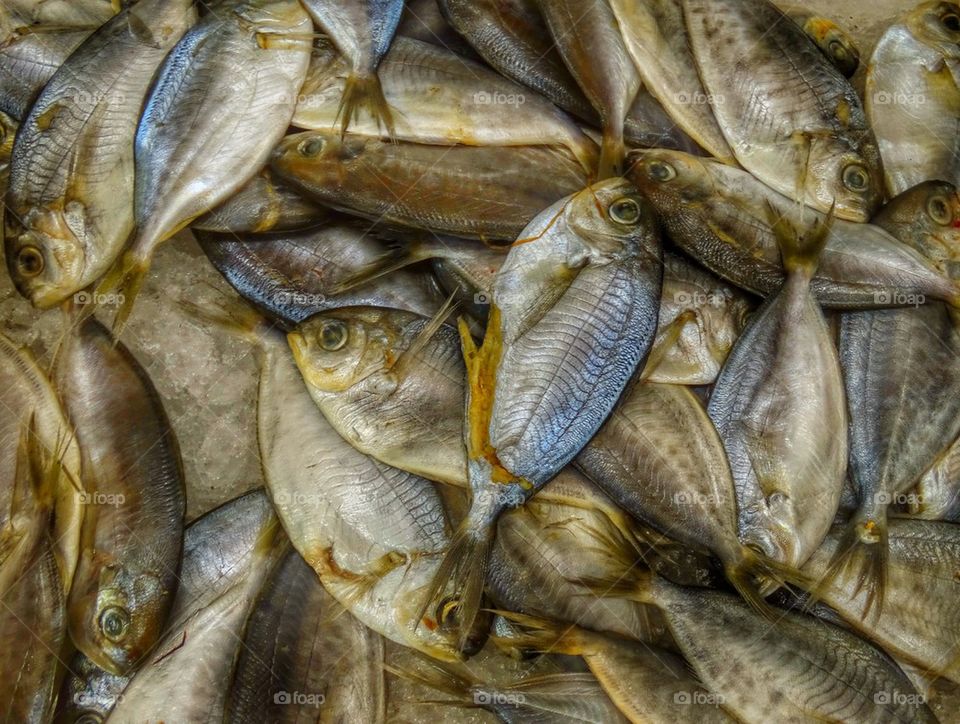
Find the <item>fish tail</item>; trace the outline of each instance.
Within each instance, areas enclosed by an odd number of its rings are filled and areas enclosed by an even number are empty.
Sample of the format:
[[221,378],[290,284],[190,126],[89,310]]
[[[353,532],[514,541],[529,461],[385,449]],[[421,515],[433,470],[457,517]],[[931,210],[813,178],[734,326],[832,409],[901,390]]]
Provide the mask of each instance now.
[[654,600],[652,594],[653,574],[650,570],[634,566],[619,576],[593,577],[578,577],[572,581],[584,587],[591,595],[601,598],[622,598],[645,604],[652,604]]
[[507,637],[491,636],[491,640],[498,648],[531,650],[541,653],[554,653],[572,655],[580,655],[584,650],[584,645],[575,625],[548,620],[539,617],[508,611],[494,610],[493,613],[501,616],[516,625],[516,631]]
[[812,585],[812,581],[794,568],[790,566],[772,559],[744,545],[740,550],[738,559],[724,564],[725,575],[743,599],[759,613],[769,620],[776,619],[777,609],[766,601],[766,596],[788,583],[794,584],[806,589]]
[[129,318],[146,277],[150,264],[150,259],[129,250],[118,259],[97,285],[91,299],[93,305],[86,305],[88,310],[94,309],[108,299],[116,302],[117,308],[111,326],[114,338],[118,341]]
[[442,247],[431,243],[427,240],[419,240],[393,242],[384,254],[362,266],[357,270],[345,277],[332,287],[332,294],[341,294],[419,262],[438,257],[442,255]]
[[768,200],[766,206],[768,220],[777,238],[784,267],[787,272],[801,271],[812,277],[818,268],[820,255],[826,244],[832,227],[834,217],[832,208],[825,219],[816,219],[810,227],[802,230],[791,220],[777,210]]
[[840,539],[836,550],[823,576],[813,585],[806,605],[808,609],[817,603],[830,588],[837,577],[850,567],[858,566],[856,585],[851,597],[855,597],[864,589],[867,593],[862,618],[866,618],[871,612],[878,618],[882,609],[887,580],[889,547],[886,511],[880,515],[858,514],[849,521]]
[[471,634],[480,609],[491,548],[495,533],[495,523],[482,521],[480,525],[475,524],[476,518],[468,515],[454,534],[449,547],[431,583],[417,620],[422,622],[425,616],[435,614],[437,621],[443,626],[455,626],[458,634],[458,650],[465,651],[468,647]]
[[395,139],[396,133],[391,110],[384,96],[378,74],[374,71],[369,74],[360,75],[354,74],[347,79],[338,110],[337,119],[340,124],[341,136],[345,135],[352,121],[356,120],[362,110],[366,110],[381,128],[385,130],[391,140]]
[[597,176],[597,182],[605,179],[620,176],[622,172],[626,151],[623,133],[623,124],[619,124],[619,129],[616,124],[608,125],[604,128],[601,146],[601,151]]
[[200,323],[213,326],[258,348],[264,348],[267,334],[275,328],[262,314],[248,304],[225,298],[224,302],[201,306],[189,300],[181,298],[176,301],[181,310],[187,317]]
[[420,684],[447,695],[453,697],[453,701],[421,701],[425,703],[455,705],[472,708],[479,706],[474,702],[473,689],[478,683],[468,672],[457,671],[452,667],[419,655],[420,666],[394,666],[387,664],[382,665],[386,671],[404,680]]

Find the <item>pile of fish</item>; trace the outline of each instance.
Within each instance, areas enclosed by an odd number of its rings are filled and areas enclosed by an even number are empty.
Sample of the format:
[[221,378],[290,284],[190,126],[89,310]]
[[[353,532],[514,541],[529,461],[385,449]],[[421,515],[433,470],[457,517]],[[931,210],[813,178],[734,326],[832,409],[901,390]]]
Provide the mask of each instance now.
[[[864,64],[852,37],[828,18],[758,0],[154,0],[7,0],[0,11],[0,118],[5,260],[14,286],[37,310],[59,310],[64,324],[51,365],[0,333],[0,718],[10,722],[393,721],[399,691],[416,701],[488,711],[505,722],[960,722],[940,701],[960,680],[960,4],[926,1],[892,19]],[[183,323],[244,341],[258,362],[255,427],[264,486],[186,523],[191,486],[163,400],[124,330],[158,247],[188,227],[215,268],[236,292],[211,305],[180,300]]]

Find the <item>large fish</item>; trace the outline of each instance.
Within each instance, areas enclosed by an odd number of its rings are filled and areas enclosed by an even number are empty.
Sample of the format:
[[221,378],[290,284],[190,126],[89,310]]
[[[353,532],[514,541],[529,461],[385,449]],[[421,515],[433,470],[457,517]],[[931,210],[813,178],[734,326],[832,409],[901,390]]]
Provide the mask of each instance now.
[[866,222],[883,199],[881,159],[860,100],[853,88],[800,27],[767,0],[682,0],[693,54],[717,120],[740,165],[777,190],[825,212],[833,208],[837,218]]

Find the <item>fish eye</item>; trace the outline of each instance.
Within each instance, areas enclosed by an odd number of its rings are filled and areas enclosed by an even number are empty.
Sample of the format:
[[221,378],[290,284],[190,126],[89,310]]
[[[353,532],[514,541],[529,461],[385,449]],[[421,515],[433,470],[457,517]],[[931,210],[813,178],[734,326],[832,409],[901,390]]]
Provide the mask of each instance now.
[[829,51],[833,57],[839,60],[846,60],[848,57],[848,53],[846,48],[840,40],[833,40],[828,44]]
[[324,139],[318,136],[316,136],[303,140],[298,146],[298,152],[305,157],[316,157],[323,149],[325,144]]
[[869,186],[870,177],[865,167],[859,164],[851,164],[843,169],[842,177],[842,181],[845,187],[851,191],[856,192],[862,192],[867,190]]
[[34,277],[38,275],[43,271],[45,264],[43,255],[37,247],[33,246],[25,246],[19,252],[17,256],[17,267],[19,272],[26,277]]
[[332,320],[324,324],[320,331],[319,338],[320,346],[325,350],[331,352],[338,351],[346,344],[348,337],[348,331],[346,325],[342,322],[338,320]]
[[74,720],[74,724],[102,724],[103,718],[97,714],[92,712],[88,712],[83,714]]
[[125,609],[116,606],[112,606],[105,609],[101,615],[99,621],[100,628],[102,632],[110,641],[117,642],[123,639],[129,627],[130,621],[129,613]]
[[960,31],[960,15],[950,12],[941,16],[941,22],[943,26],[952,32],[956,32]]
[[639,222],[642,215],[640,204],[634,199],[626,197],[614,202],[610,207],[608,212],[609,216],[614,222],[624,225],[633,225]]
[[931,198],[927,204],[927,211],[930,217],[939,225],[946,226],[952,222],[953,218],[948,201],[944,196],[938,195]]
[[652,180],[663,183],[671,180],[676,177],[677,173],[675,168],[671,165],[667,163],[659,161],[654,161],[648,165],[648,175]]
[[438,604],[435,615],[436,620],[441,627],[454,627],[457,625],[460,602],[458,598],[452,597],[447,597]]

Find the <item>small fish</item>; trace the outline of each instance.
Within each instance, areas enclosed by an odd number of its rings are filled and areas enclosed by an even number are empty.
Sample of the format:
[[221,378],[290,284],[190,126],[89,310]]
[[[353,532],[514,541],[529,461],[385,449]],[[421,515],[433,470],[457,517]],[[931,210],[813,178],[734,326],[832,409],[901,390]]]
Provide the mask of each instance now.
[[956,3],[937,0],[923,3],[903,12],[878,41],[868,64],[865,92],[866,113],[878,140],[888,194],[893,197],[924,181],[936,179],[960,185],[960,137],[955,120],[960,110],[960,89],[958,75],[960,56],[960,6]]
[[309,61],[312,36],[310,18],[297,0],[220,0],[174,47],[159,70],[142,115],[135,139],[135,232],[129,247],[97,289],[101,293],[116,290],[124,296],[113,321],[113,330],[119,334],[129,317],[156,247],[197,218],[232,197],[261,170],[290,124]]
[[352,122],[364,111],[385,128],[389,134],[393,135],[393,114],[383,94],[378,73],[378,67],[389,48],[399,25],[404,5],[403,0],[305,0],[304,4],[319,29],[326,33],[350,65],[350,74],[343,92],[339,112],[342,133],[346,132]]
[[860,65],[860,52],[856,43],[849,33],[832,20],[808,9],[791,7],[784,10],[787,15],[794,20],[846,78],[852,78]]
[[[680,248],[716,274],[746,290],[768,296],[779,290],[785,277],[776,236],[768,217],[768,203],[778,214],[800,228],[815,221],[824,222],[825,215],[796,203],[766,186],[745,171],[708,160],[673,151],[647,150],[632,152],[630,178],[654,206],[666,231]],[[834,219],[812,288],[823,306],[845,309],[864,309],[914,305],[926,299],[939,299],[960,306],[957,283],[922,255],[877,226]]]
[[583,166],[564,148],[551,146],[496,147],[445,146],[385,141],[376,137],[317,131],[288,135],[275,151],[271,166],[279,178],[315,199],[334,208],[386,226],[417,229],[475,239],[512,241],[540,211],[587,184]]
[[866,223],[883,198],[881,158],[859,98],[854,89],[800,27],[767,0],[682,0],[692,51],[718,123],[741,166],[771,187],[824,213],[832,209],[837,218]]
[[[624,125],[630,109],[642,86],[641,79],[624,43],[614,14],[607,2],[584,4],[575,0],[537,0],[554,42],[568,68],[600,116],[603,136],[597,179],[602,180],[621,174],[625,154]],[[602,47],[603,52],[595,52]]]
[[68,330],[57,356],[54,378],[81,449],[85,491],[80,494],[83,511],[79,561],[68,601],[69,632],[75,646],[99,666],[116,675],[128,674],[150,653],[162,634],[178,585],[185,510],[185,485],[177,442],[158,395],[146,372],[123,345],[91,316]]

